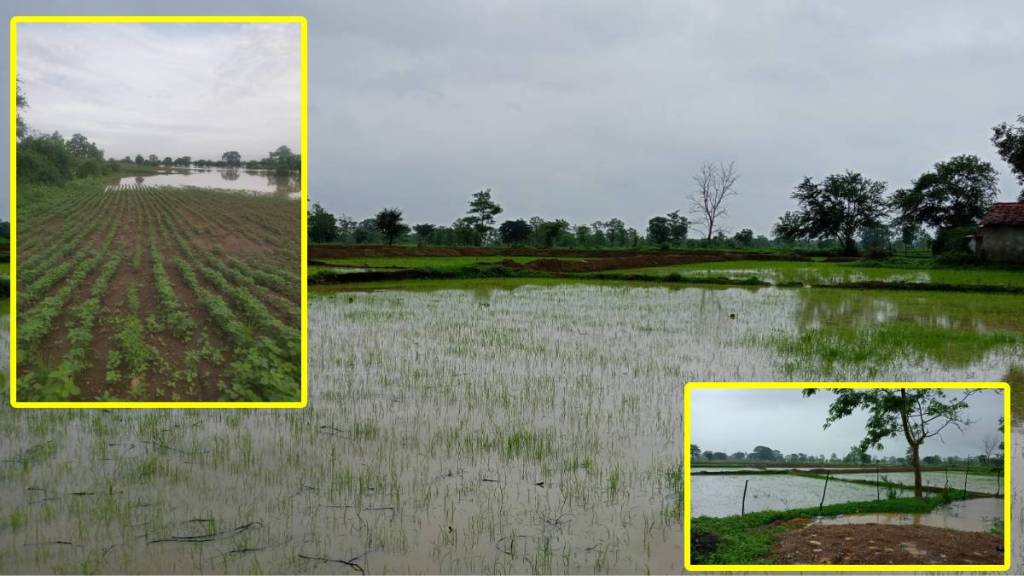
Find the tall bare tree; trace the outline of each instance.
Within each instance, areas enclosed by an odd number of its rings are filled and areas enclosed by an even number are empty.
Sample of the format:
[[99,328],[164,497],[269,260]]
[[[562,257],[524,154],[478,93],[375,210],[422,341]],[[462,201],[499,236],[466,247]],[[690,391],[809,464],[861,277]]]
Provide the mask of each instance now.
[[691,212],[700,215],[706,229],[706,238],[710,241],[713,235],[716,222],[727,213],[725,203],[729,197],[737,195],[734,186],[739,177],[732,161],[727,164],[704,162],[693,179],[697,186],[691,198]]

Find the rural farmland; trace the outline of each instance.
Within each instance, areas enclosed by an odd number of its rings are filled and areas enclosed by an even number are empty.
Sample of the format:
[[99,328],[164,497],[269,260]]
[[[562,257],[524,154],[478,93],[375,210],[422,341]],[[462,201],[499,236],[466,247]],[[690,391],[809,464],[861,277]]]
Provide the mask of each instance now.
[[[18,521],[1,553],[7,570],[166,572],[563,572],[679,572],[683,549],[684,461],[682,387],[687,380],[945,379],[1008,380],[1020,391],[1020,296],[990,293],[979,301],[939,292],[643,284],[617,281],[500,278],[367,283],[319,290],[310,300],[310,405],[297,412],[15,412],[0,425],[0,444],[4,445],[0,509]],[[809,335],[826,339],[854,338],[869,355],[825,358],[803,341]],[[833,484],[837,501],[875,498],[875,487]],[[1014,477],[1024,476],[1018,456],[1024,430],[1014,418]],[[1013,530],[1020,530],[1024,504],[1018,491],[1011,496]],[[961,353],[945,355],[947,340],[961,343]],[[1020,541],[1014,541],[1015,568],[1024,556]]]
[[19,195],[18,282],[18,399],[22,401],[120,401],[297,400],[299,395],[300,337],[299,201],[285,197],[187,187],[158,187],[104,182],[95,178],[72,182],[63,187],[29,186]]

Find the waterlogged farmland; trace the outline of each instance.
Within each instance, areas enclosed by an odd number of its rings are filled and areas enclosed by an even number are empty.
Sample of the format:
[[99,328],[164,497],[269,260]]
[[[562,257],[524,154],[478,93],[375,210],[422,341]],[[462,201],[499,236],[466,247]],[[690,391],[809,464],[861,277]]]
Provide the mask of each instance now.
[[[745,483],[747,483],[745,512],[756,512],[768,510],[783,510],[817,506],[821,503],[823,490],[826,496],[824,504],[865,501],[877,499],[876,487],[853,483],[831,481],[825,491],[824,479],[804,477],[785,474],[760,475],[691,476],[691,513],[693,517],[704,516],[728,516],[741,514],[741,502]],[[897,496],[903,497],[909,494],[904,491]],[[911,487],[909,495],[913,492]]]
[[18,400],[26,401],[93,400],[297,400],[299,395],[300,341],[299,203],[291,199],[197,189],[129,185],[104,188],[89,179],[58,188],[34,187],[19,193],[18,284]]
[[[769,289],[678,289],[599,284],[534,285],[512,282],[463,282],[460,290],[447,283],[418,282],[416,290],[333,293],[310,300],[310,404],[302,411],[211,411],[13,412],[0,421],[0,567],[3,571],[238,572],[681,572],[683,546],[683,383],[688,380],[836,379],[872,373],[890,379],[1004,379],[1021,359],[1021,298],[951,299],[935,294]],[[826,363],[808,363],[800,334],[869,324],[872,319],[899,330],[913,325],[936,335],[901,347],[902,357],[883,349],[874,357],[837,357]],[[942,355],[941,334],[962,343],[973,337],[982,342],[950,358]],[[1013,530],[1021,531],[1024,502],[1013,494]],[[828,491],[858,490],[857,485],[834,482]],[[1015,568],[1024,554],[1019,539],[1014,545]],[[1020,453],[1021,428],[1015,428],[1015,455]]]

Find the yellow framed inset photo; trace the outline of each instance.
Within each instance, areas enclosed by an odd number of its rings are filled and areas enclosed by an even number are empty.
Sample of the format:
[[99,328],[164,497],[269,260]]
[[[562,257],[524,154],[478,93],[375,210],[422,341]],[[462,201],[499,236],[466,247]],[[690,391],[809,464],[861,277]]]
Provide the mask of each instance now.
[[307,402],[306,212],[307,192],[307,22],[302,16],[17,16],[10,21],[10,404],[17,408],[302,408]]

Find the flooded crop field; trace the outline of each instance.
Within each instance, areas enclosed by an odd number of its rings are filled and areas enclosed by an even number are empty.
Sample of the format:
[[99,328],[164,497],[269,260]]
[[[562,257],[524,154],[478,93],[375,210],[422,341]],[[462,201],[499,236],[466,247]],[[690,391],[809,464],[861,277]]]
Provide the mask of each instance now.
[[[844,482],[830,482],[826,491],[824,478],[820,479],[782,474],[773,475],[735,475],[702,477],[698,475],[691,477],[692,502],[691,513],[692,517],[705,516],[729,516],[741,513],[741,503],[745,483],[748,483],[745,508],[747,513],[769,510],[782,510],[818,506],[825,491],[825,504],[876,500],[876,487]],[[901,497],[908,494],[900,493]]]
[[[763,289],[671,288],[592,284],[477,283],[422,285],[415,291],[336,292],[310,300],[310,403],[299,411],[9,411],[0,422],[0,570],[7,572],[506,572],[681,572],[683,537],[683,384],[688,380],[856,379],[1002,380],[1021,359],[1022,298],[997,295],[966,299],[939,294]],[[771,489],[771,484],[802,482],[820,499],[819,479],[752,475],[752,490],[765,490],[747,504],[804,504],[805,495]],[[815,357],[829,338],[862,344],[871,355]],[[836,500],[875,495],[875,488],[837,482],[828,485]],[[737,513],[739,494],[729,488],[716,497],[724,514]],[[1013,494],[1014,530],[1022,530],[1020,492]],[[735,482],[743,476],[707,477],[693,482]],[[1023,557],[1019,538],[1013,554]]]
[[[965,483],[965,475],[963,471],[953,471],[947,472],[927,471],[922,473],[922,485],[941,488],[946,486],[959,489],[964,489]],[[966,490],[986,494],[995,494],[998,489],[1002,494],[1002,478],[998,478],[994,475],[967,474],[966,481]],[[879,475],[889,482],[909,486],[914,486],[914,474],[910,472],[883,472]],[[856,473],[852,474],[841,474],[837,478],[846,479],[866,480],[874,482],[876,478],[875,473]]]
[[111,183],[119,187],[138,185],[151,186],[196,187],[215,189],[245,191],[281,195],[297,194],[299,190],[299,173],[278,174],[272,170],[237,168],[186,168],[153,175],[139,176],[124,176]]
[[1003,511],[1004,501],[1000,498],[975,498],[966,500],[956,501],[924,514],[888,513],[856,514],[817,518],[814,523],[825,525],[860,524],[877,524],[926,526],[976,532],[987,532],[1001,526],[1003,522]]

